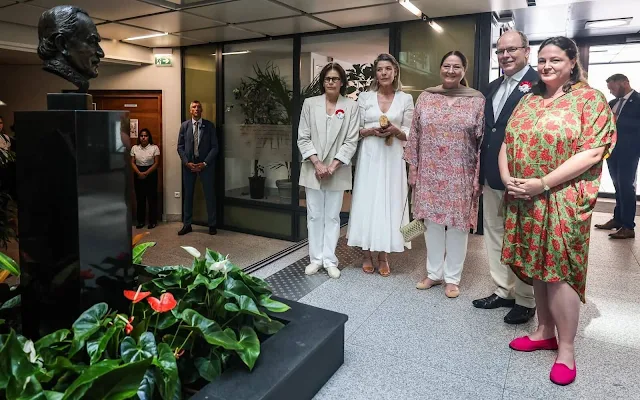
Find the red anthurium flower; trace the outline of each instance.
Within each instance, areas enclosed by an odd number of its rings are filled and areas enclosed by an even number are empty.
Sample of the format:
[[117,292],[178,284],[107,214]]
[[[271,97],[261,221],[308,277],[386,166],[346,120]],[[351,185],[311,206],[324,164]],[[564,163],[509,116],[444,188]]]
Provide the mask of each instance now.
[[167,292],[161,295],[160,299],[153,297],[149,297],[147,300],[152,309],[158,313],[162,313],[170,311],[176,307],[177,303],[174,297],[171,293]]
[[132,301],[134,303],[140,302],[151,294],[151,292],[142,292],[141,290],[141,286],[139,286],[137,290],[137,291],[128,290],[124,290],[124,296],[128,299]]
[[128,323],[125,328],[125,333],[128,335],[132,332],[134,328],[132,324]]

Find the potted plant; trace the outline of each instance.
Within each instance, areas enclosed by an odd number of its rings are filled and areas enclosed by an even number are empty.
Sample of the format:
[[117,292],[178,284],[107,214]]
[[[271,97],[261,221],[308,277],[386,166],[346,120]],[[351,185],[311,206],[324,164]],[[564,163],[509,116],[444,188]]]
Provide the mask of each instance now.
[[373,65],[369,63],[365,64],[353,64],[353,68],[347,69],[346,72],[349,84],[347,88],[347,96],[354,94],[356,100],[361,92],[368,90],[373,80],[375,72],[373,70]]
[[249,177],[249,186],[250,198],[255,199],[263,199],[265,196],[265,186],[266,178],[264,175],[264,167],[259,164],[258,160],[254,160],[254,171],[253,175]]

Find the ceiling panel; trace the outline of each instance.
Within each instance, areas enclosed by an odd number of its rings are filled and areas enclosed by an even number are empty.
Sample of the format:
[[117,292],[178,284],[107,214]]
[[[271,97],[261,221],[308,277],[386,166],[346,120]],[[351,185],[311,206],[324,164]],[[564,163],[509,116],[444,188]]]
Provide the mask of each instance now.
[[[71,3],[87,11],[90,16],[111,21],[141,16],[166,11],[168,10],[165,8],[134,0],[72,0]],[[33,0],[32,4],[50,8],[61,4],[61,0]]]
[[[314,0],[277,0],[283,3],[308,13],[315,13],[339,10],[346,8],[350,8],[357,7],[377,5],[397,2],[394,0],[349,0],[348,2],[344,0],[324,0],[320,1]],[[359,11],[354,11],[351,12],[356,15]]]
[[219,27],[197,30],[185,32],[181,34],[183,36],[206,42],[218,42],[265,37],[263,35],[235,28],[231,26],[223,26]]
[[145,17],[128,20],[126,22],[127,24],[158,31],[171,33],[205,28],[224,25],[225,24],[214,21],[210,19],[178,11],[172,12]]
[[169,35],[140,40],[125,42],[143,46],[152,47],[174,47],[195,45],[204,43],[204,42],[175,35]]
[[189,9],[185,12],[210,18],[219,21],[230,23],[235,23],[253,21],[297,15],[297,12],[266,0],[240,0],[231,2]]
[[248,29],[266,34],[266,35],[275,36],[288,34],[308,32],[334,29],[334,27],[305,16],[298,17],[294,17],[274,20],[257,22],[238,25]]
[[508,10],[526,7],[526,0],[457,0],[453,1],[413,0],[411,2],[424,13],[430,17],[438,17],[478,13],[504,10]]
[[42,14],[47,9],[26,4],[17,4],[0,9],[0,21],[15,23],[25,25],[36,27],[38,25],[39,19]]
[[126,25],[117,23],[105,23],[107,24],[98,25],[97,28],[99,33],[102,38],[105,38],[117,40],[122,40],[127,38],[134,37],[149,35],[158,33],[157,31],[153,31],[145,29],[138,28]]
[[316,14],[315,16],[321,19],[341,27],[352,27],[404,21],[411,20],[417,20],[418,18],[397,3],[392,4],[376,6],[359,9],[355,12],[346,10],[327,13]]

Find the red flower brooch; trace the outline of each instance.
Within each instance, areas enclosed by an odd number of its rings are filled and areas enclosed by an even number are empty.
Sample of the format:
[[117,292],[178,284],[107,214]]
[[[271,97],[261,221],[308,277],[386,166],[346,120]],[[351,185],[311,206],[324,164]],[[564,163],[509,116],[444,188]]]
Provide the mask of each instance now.
[[524,93],[528,93],[532,88],[532,83],[529,81],[522,81],[520,84],[518,89],[522,92]]
[[337,118],[342,120],[344,118],[344,114],[345,114],[344,110],[340,109],[339,109],[337,110],[336,110],[335,114],[337,117]]

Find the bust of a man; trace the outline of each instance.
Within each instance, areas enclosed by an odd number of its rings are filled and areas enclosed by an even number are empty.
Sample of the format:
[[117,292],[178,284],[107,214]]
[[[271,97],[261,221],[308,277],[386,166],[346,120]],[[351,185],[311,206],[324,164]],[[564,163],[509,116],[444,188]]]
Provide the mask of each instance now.
[[98,66],[101,60],[105,55],[99,44],[101,40],[94,23],[86,11],[74,6],[57,6],[41,14],[38,26],[39,45],[37,51],[39,56],[43,61],[43,69],[59,76],[71,82],[78,87],[78,93],[86,93],[89,87],[89,79],[98,77]]

